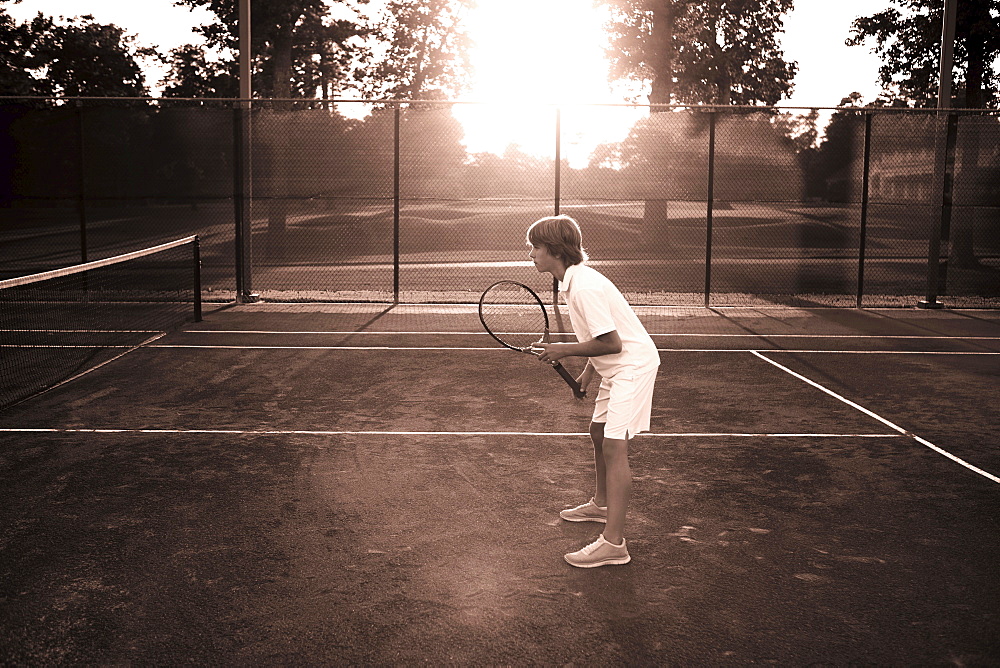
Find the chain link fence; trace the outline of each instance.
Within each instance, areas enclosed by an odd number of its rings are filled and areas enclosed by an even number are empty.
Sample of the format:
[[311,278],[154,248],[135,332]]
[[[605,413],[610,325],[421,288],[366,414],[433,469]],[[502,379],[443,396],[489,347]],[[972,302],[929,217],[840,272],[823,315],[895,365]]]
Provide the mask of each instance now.
[[[0,279],[23,275],[117,254],[195,233],[201,236],[205,300],[253,299],[303,301],[474,302],[483,288],[501,278],[519,280],[543,291],[553,286],[528,263],[523,232],[536,218],[562,212],[579,220],[593,264],[615,281],[636,305],[912,306],[921,300],[953,306],[995,306],[1000,298],[1000,117],[996,111],[828,109],[827,141],[821,151],[789,136],[790,111],[750,107],[659,108],[623,106],[515,106],[409,102],[233,101],[86,99],[2,99],[0,104],[4,156],[0,213]],[[476,148],[509,135],[515,129],[533,145]]]

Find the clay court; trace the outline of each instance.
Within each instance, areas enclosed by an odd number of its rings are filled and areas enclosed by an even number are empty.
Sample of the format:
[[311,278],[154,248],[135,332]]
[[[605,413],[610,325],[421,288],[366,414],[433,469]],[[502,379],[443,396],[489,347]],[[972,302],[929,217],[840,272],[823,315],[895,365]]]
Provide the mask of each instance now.
[[3,555],[2,643],[11,664],[716,665],[995,665],[1000,663],[1000,430],[996,415],[996,380],[1000,372],[1000,311],[986,310],[637,307],[662,356],[650,432],[632,440],[633,494],[627,529],[632,564],[585,570],[572,569],[561,556],[596,537],[601,526],[560,522],[558,511],[590,498],[594,465],[587,431],[591,402],[575,400],[561,379],[542,364],[496,345],[479,327],[474,306],[303,304],[206,305],[203,319],[46,393],[0,412],[0,478],[8,500],[0,510]]

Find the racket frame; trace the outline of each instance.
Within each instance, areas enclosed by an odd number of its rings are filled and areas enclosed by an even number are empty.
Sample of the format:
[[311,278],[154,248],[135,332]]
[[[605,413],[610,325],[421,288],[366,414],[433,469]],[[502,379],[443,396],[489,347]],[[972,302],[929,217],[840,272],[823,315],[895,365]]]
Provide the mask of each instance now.
[[[503,280],[491,285],[484,290],[479,301],[478,313],[480,321],[487,333],[500,344],[509,349],[536,356],[537,352],[530,346],[520,347],[514,346],[500,338],[488,325],[483,313],[485,301],[491,290],[501,285],[510,285],[525,291],[534,299],[542,313],[544,325],[540,338],[547,343],[550,337],[549,318],[544,304],[539,296],[528,286],[515,281]],[[568,370],[558,361],[548,362],[563,379],[571,389],[576,398],[581,399],[586,397],[586,392]]]

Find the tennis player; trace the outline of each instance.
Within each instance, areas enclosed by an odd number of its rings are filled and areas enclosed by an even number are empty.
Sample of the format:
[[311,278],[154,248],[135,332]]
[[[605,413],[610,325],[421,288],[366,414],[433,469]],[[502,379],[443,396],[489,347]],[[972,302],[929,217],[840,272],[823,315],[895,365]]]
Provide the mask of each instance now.
[[587,255],[583,248],[581,231],[575,220],[567,216],[541,218],[529,227],[526,238],[531,248],[529,255],[538,271],[552,274],[559,282],[559,289],[565,296],[577,343],[538,343],[540,361],[551,362],[569,356],[587,357],[588,361],[578,380],[585,389],[597,374],[601,379],[590,428],[596,471],[595,495],[588,502],[560,513],[562,519],[573,522],[600,522],[606,525],[601,537],[582,549],[564,556],[571,565],[584,568],[625,564],[631,560],[624,537],[624,528],[631,490],[631,473],[628,457],[628,442],[630,437],[649,428],[654,383],[659,363],[659,356],[654,343],[618,288],[601,273],[585,264]]

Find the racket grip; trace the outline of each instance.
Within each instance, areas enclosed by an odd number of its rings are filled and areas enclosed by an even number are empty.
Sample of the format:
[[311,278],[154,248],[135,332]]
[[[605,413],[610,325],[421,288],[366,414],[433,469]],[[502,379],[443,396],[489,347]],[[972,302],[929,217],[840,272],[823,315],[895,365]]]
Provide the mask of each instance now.
[[573,391],[574,396],[578,399],[586,398],[586,391],[582,389],[576,380],[564,366],[557,362],[553,364],[553,368],[560,374]]

